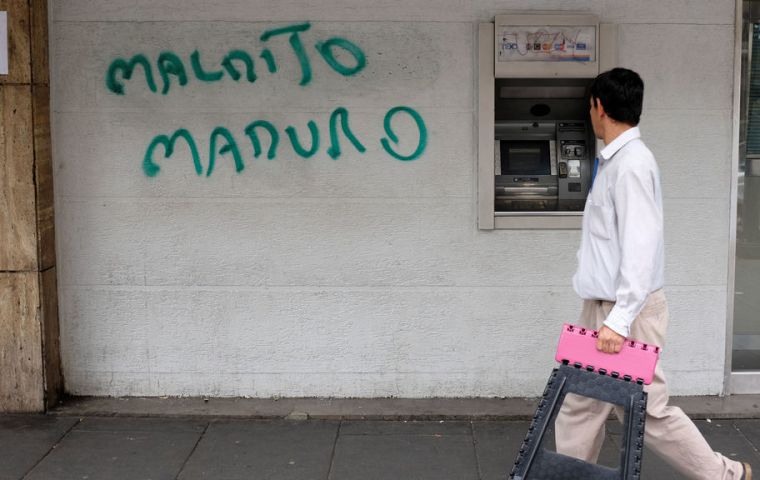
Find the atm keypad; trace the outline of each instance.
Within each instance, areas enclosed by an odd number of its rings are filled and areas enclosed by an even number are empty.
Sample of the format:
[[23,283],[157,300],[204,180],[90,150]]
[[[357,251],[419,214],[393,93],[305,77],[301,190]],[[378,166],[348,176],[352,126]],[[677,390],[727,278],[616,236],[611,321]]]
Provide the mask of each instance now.
[[585,158],[586,155],[585,142],[573,141],[562,142],[561,149],[561,156],[566,159],[578,159]]

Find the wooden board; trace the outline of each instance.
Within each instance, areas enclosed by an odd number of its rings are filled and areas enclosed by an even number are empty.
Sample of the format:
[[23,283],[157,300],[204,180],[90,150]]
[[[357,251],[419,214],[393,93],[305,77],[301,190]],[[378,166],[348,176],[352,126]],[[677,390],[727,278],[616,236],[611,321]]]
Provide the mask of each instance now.
[[37,223],[39,258],[39,270],[45,270],[56,265],[55,240],[53,175],[51,152],[49,93],[49,87],[44,85],[33,85],[34,119],[34,146],[37,199]]
[[51,159],[47,0],[0,0],[0,10],[8,11],[9,75],[0,75],[0,412],[39,412],[56,404],[63,390],[61,368],[55,254],[53,176]]
[[31,86],[13,85],[0,85],[0,271],[23,271],[38,270],[37,245],[33,145],[32,101]]
[[32,82],[36,85],[49,85],[49,59],[48,36],[48,21],[47,0],[31,0],[31,64],[32,72],[31,76]]
[[17,273],[0,273],[0,373],[0,412],[34,412],[44,409],[43,380],[43,372],[40,335],[38,277],[37,272],[21,272]]
[[58,403],[63,391],[63,381],[60,357],[60,336],[58,310],[57,284],[56,269],[52,268],[39,273],[41,315],[42,319],[42,330],[43,334],[42,343],[44,352],[43,357],[45,384],[45,398],[46,408],[52,408]]
[[27,0],[0,0],[0,10],[7,11],[8,29],[8,42],[9,54],[8,59],[9,75],[0,75],[0,84],[26,84],[31,83],[31,53],[30,30],[30,12]]

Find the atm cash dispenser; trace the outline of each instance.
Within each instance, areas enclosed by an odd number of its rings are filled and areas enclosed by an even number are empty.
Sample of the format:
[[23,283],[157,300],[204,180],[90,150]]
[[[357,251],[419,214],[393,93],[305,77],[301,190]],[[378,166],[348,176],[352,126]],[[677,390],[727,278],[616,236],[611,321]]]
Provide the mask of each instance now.
[[584,79],[561,80],[549,79],[498,79],[496,85],[494,164],[495,180],[495,211],[505,212],[514,211],[582,211],[591,182],[596,143],[588,112],[588,81]]
[[[493,24],[480,26],[479,133],[479,228],[552,228],[552,224],[509,222],[516,217],[564,218],[561,228],[577,228],[592,182],[597,143],[589,117],[589,85],[598,74],[615,66],[616,30],[613,25],[600,25],[597,16],[581,14],[511,14],[496,16]],[[568,223],[570,216],[578,220]]]

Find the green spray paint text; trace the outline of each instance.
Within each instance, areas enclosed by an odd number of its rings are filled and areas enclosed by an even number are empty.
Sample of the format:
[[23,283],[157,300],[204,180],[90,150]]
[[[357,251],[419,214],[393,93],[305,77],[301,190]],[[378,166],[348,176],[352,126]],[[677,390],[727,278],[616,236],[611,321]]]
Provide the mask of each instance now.
[[[192,78],[205,83],[219,82],[228,77],[237,82],[244,78],[250,83],[255,83],[258,78],[254,57],[244,50],[232,49],[224,56],[214,70],[205,66],[197,49],[189,57],[189,65],[178,55],[170,51],[163,51],[157,56],[155,73],[149,58],[142,54],[133,55],[130,59],[115,58],[106,71],[106,88],[116,95],[126,95],[125,81],[131,80],[139,66],[150,92],[158,93],[157,77],[160,77],[161,95],[167,95],[175,84],[183,88]],[[408,161],[419,159],[426,149],[428,138],[427,128],[421,115],[410,106],[396,106],[387,111],[383,119],[384,136],[378,142],[386,153],[397,160]],[[299,83],[303,87],[308,86],[312,79],[311,59],[307,52],[301,34],[311,28],[309,22],[267,30],[258,38],[266,46],[259,55],[270,75],[278,72],[278,61],[266,45],[275,38],[286,37],[300,68],[301,77]],[[341,36],[314,43],[315,49],[330,68],[342,76],[351,77],[362,71],[367,65],[366,56],[359,46]],[[204,167],[195,138],[186,128],[179,128],[170,135],[162,134],[156,135],[147,147],[142,164],[144,173],[150,177],[156,176],[162,168],[156,161],[158,147],[163,147],[164,158],[172,157],[180,139],[190,153],[196,174],[203,175]],[[213,172],[220,156],[231,156],[237,173],[245,169],[245,158],[251,158],[240,149],[241,144],[228,128],[216,126],[209,136],[209,151],[204,174],[209,177]],[[340,133],[362,155],[367,149],[350,127],[348,109],[338,106],[330,116],[328,125],[329,145],[325,152],[334,160],[342,156]],[[277,157],[281,134],[277,127],[267,120],[254,120],[242,131],[250,142],[253,159],[259,158],[263,152],[262,143],[268,144],[266,156],[271,160]],[[312,119],[307,124],[309,140],[303,140],[308,135],[299,134],[295,126],[290,125],[283,129],[295,154],[305,159],[314,156],[320,149],[320,130]],[[410,116],[416,126],[417,147],[410,152],[403,153],[398,150],[400,139],[390,122],[401,113]],[[352,58],[351,62],[339,61],[335,50],[342,50]],[[412,141],[408,132],[403,132],[406,144]]]
[[[244,77],[248,82],[255,83],[258,78],[254,56],[244,50],[232,49],[221,59],[216,69],[210,71],[203,63],[200,52],[196,50],[189,56],[189,65],[176,53],[169,51],[161,52],[156,60],[155,73],[150,59],[145,54],[135,54],[129,59],[117,58],[112,61],[106,73],[106,88],[117,95],[125,95],[125,81],[131,79],[139,65],[149,90],[158,93],[156,71],[161,80],[161,94],[166,95],[171,91],[173,83],[181,87],[187,85],[192,75],[197,80],[208,83],[221,81],[226,76],[237,82]],[[339,74],[347,77],[355,75],[363,70],[367,64],[365,54],[356,44],[344,38],[334,37],[316,43],[314,47],[329,67]],[[312,81],[311,60],[300,34],[310,29],[310,23],[303,23],[265,31],[259,38],[265,45],[271,40],[285,36],[300,67],[301,77],[299,84],[304,87]],[[264,62],[269,73],[274,75],[278,70],[277,60],[271,50],[265,47],[259,56]],[[354,58],[350,64],[341,63],[336,57],[336,50],[342,50]]]
[[[386,135],[379,142],[385,152],[394,158],[404,161],[416,160],[424,151],[427,144],[427,129],[421,117],[414,109],[404,106],[391,108],[385,115],[383,124]],[[195,173],[200,176],[204,173],[203,164],[195,138],[187,129],[181,128],[170,135],[160,134],[153,138],[146,151],[142,164],[144,173],[150,177],[156,176],[162,168],[156,161],[156,149],[162,145],[165,159],[172,156],[179,139],[183,140],[192,157]],[[226,127],[218,126],[211,133],[209,139],[209,152],[205,175],[210,176],[213,172],[218,158],[223,155],[230,154],[234,163],[236,172],[239,173],[245,169],[244,155],[236,138]],[[366,153],[366,147],[356,136],[350,127],[348,110],[343,107],[337,107],[330,116],[328,129],[329,133],[329,148],[325,151],[334,161],[342,155],[340,137],[341,132],[358,153]],[[266,120],[257,120],[250,123],[243,131],[250,142],[252,152],[247,158],[259,158],[263,153],[263,144],[268,143],[267,158],[271,160],[276,158],[281,136],[275,125]],[[418,140],[416,150],[406,155],[398,152],[393,144],[399,144],[399,139],[391,124],[394,117],[403,112],[410,116],[418,127]],[[312,157],[320,148],[320,132],[316,123],[311,119],[307,124],[310,138],[309,142],[303,142],[294,126],[290,125],[284,130],[295,153],[305,159]],[[303,143],[310,144],[308,148],[303,147]],[[264,139],[259,135],[267,133]]]

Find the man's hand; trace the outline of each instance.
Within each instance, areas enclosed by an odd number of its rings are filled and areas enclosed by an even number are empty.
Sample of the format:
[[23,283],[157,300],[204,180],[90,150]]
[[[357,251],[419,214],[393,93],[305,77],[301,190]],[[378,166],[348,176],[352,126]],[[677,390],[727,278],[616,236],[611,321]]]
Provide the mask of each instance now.
[[621,350],[625,340],[625,338],[606,326],[602,326],[599,332],[596,346],[597,350],[607,353],[619,353]]

